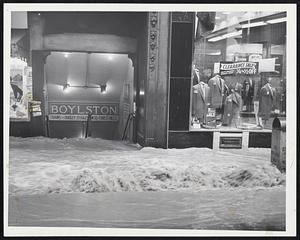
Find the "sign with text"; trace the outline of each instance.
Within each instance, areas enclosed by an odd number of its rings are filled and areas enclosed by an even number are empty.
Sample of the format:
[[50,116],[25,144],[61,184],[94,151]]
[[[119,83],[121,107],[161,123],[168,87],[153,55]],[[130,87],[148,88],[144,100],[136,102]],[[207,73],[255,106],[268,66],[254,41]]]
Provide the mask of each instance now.
[[60,121],[86,121],[90,113],[91,117],[91,121],[119,121],[119,103],[65,103],[49,102],[49,120]]
[[251,54],[250,56],[249,54],[248,61],[251,62],[258,62],[262,59],[262,55],[260,54]]
[[222,76],[231,75],[254,75],[258,73],[258,63],[256,62],[220,62],[219,70],[219,74]]

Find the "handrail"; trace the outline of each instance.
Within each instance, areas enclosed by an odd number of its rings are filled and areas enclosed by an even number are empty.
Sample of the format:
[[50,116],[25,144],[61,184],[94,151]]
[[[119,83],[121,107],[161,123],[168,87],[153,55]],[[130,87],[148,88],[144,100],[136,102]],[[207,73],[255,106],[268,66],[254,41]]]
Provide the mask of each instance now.
[[87,122],[85,132],[85,138],[89,137],[88,136],[89,126],[91,124],[89,124],[91,121],[91,114],[89,113],[87,117]]
[[125,127],[122,138],[123,141],[125,138],[125,137],[128,127],[130,123],[130,121],[132,121],[133,120],[135,116],[134,113],[130,113],[128,116]]
[[49,116],[47,115],[45,116],[46,126],[46,135],[45,133],[46,137],[50,137],[49,122]]

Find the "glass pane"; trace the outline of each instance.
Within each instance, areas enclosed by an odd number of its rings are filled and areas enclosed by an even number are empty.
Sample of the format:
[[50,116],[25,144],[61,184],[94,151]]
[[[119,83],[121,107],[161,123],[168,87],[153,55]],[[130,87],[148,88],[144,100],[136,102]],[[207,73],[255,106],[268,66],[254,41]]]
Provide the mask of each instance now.
[[271,129],[274,116],[285,117],[286,111],[286,12],[246,12],[195,12],[196,18],[193,61],[192,68],[192,110],[191,129],[205,129],[209,128],[216,129],[245,129],[254,130]]
[[[171,53],[172,51],[171,58],[171,77],[190,77],[191,71],[191,63],[192,59],[191,57],[193,37],[191,33],[192,33],[193,29],[193,24],[179,23],[173,23],[172,26],[172,36]],[[185,36],[184,38],[180,36]]]
[[189,124],[189,114],[190,108],[189,109],[190,84],[190,78],[171,78],[170,81],[170,98],[169,103],[170,101],[169,120],[169,129],[172,130],[188,130]]

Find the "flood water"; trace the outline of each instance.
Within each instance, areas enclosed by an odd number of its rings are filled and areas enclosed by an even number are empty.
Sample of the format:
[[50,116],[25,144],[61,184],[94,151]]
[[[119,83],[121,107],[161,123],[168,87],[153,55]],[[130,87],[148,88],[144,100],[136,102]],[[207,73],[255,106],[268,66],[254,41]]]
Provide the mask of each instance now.
[[9,177],[9,203],[8,222],[9,226],[70,227],[107,227],[130,228],[234,230],[285,230],[285,175],[270,163],[270,149],[226,150],[215,151],[210,149],[195,148],[183,149],[168,149],[142,148],[128,143],[96,139],[50,139],[41,137],[35,138],[16,138],[10,137]]
[[204,190],[198,193],[166,192],[151,192],[135,193],[131,192],[113,193],[95,193],[91,194],[79,193],[23,196],[19,197],[15,196],[9,198],[9,226],[30,226],[53,227],[103,227],[136,228],[175,229],[242,230],[260,230],[285,231],[285,192],[282,187],[270,190],[265,189],[232,191],[216,190]]

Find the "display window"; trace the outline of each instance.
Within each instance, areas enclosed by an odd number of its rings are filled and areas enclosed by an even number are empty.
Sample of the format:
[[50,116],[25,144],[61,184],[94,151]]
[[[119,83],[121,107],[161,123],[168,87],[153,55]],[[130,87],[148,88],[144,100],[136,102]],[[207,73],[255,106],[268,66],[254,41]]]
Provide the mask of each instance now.
[[190,128],[192,130],[221,129],[233,129],[256,130],[271,129],[273,119],[277,116],[286,117],[286,12],[196,12],[196,18],[192,74]]

